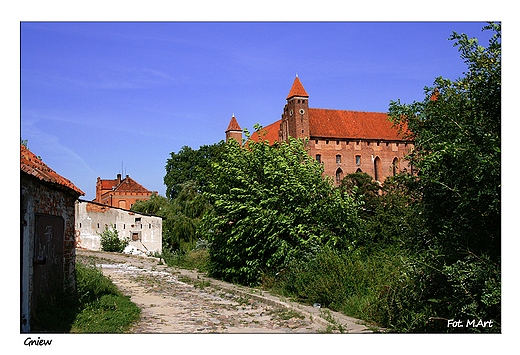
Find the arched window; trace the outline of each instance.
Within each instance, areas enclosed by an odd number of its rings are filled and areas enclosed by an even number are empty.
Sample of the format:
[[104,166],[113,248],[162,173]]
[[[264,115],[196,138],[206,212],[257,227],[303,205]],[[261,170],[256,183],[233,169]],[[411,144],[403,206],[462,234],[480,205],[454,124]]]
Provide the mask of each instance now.
[[338,168],[336,172],[336,183],[339,185],[340,184],[343,177],[343,172],[341,168]]
[[374,177],[376,181],[380,181],[381,177],[382,179],[381,172],[381,159],[378,157],[377,156],[374,160]]
[[320,154],[316,154],[316,161],[319,163],[321,163],[321,155]]
[[341,155],[336,155],[336,162],[337,164],[341,164]]
[[392,168],[393,176],[394,176],[398,173],[399,169],[399,162],[397,157],[396,156],[393,160],[392,164]]
[[356,171],[356,173],[362,173],[361,167],[360,169],[359,167]]

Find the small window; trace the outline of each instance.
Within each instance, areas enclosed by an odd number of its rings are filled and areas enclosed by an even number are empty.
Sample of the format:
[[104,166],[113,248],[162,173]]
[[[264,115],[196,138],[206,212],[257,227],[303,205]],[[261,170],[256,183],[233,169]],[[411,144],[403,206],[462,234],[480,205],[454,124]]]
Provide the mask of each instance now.
[[318,140],[315,140],[315,144],[318,144]]
[[149,224],[149,229],[151,229],[151,224]]
[[361,163],[361,157],[360,155],[356,155],[355,157],[356,161],[356,165],[360,165]]
[[336,145],[339,145],[339,141],[336,141]]
[[339,185],[341,182],[343,176],[343,172],[342,172],[341,168],[338,168],[336,172],[336,183]]
[[135,218],[135,222],[138,223],[136,222],[141,222],[141,218],[139,217],[137,218]]
[[123,224],[123,229],[125,229],[125,224]]
[[100,224],[98,222],[97,224],[97,228],[100,228]]
[[341,155],[336,155],[336,162],[337,164],[341,164]]
[[80,229],[82,226],[82,224],[80,222],[79,225]]
[[326,140],[326,144],[329,144],[329,140]]
[[132,241],[138,241],[140,240],[139,235],[139,233],[132,233]]
[[319,163],[321,163],[321,156],[322,155],[318,154],[316,156],[316,161]]

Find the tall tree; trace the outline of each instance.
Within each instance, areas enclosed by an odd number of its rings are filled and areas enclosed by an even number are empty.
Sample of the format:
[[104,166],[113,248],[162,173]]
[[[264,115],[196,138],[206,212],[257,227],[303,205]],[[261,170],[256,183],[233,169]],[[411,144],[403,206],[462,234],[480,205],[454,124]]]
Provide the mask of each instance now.
[[210,251],[213,275],[232,281],[249,284],[256,283],[262,271],[280,269],[290,260],[311,253],[325,244],[346,248],[357,238],[358,221],[353,199],[349,196],[342,198],[340,190],[333,187],[332,183],[323,176],[323,166],[309,156],[303,141],[294,139],[271,147],[261,137],[259,142],[250,141],[245,148],[234,141],[226,144],[226,148],[221,160],[214,164],[214,173],[210,179],[205,195],[212,205],[212,210],[203,217],[202,230],[211,244]]
[[390,102],[390,119],[403,130],[408,129],[410,136],[415,142],[415,149],[410,157],[411,163],[416,169],[423,197],[424,214],[429,234],[427,238],[430,247],[439,248],[452,255],[463,250],[478,254],[487,253],[496,260],[500,253],[500,241],[501,135],[501,23],[491,23],[483,29],[494,31],[487,48],[480,46],[477,40],[454,32],[450,39],[454,40],[468,68],[463,77],[453,81],[440,77],[435,80],[434,86],[425,89],[425,100],[407,105],[399,102]]
[[166,172],[164,179],[164,183],[166,186],[166,196],[171,199],[175,199],[182,189],[181,184],[188,181],[194,181],[199,189],[204,189],[207,183],[208,176],[212,174],[211,169],[211,161],[218,160],[223,150],[224,140],[218,143],[210,145],[204,145],[195,150],[187,146],[182,147],[179,153],[171,152],[165,168]]

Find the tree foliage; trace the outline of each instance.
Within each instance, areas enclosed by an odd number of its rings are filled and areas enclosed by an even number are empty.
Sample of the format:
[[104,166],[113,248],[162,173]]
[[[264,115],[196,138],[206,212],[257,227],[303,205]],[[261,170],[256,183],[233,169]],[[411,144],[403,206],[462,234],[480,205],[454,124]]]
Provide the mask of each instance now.
[[212,210],[203,218],[202,229],[211,244],[210,251],[213,275],[241,283],[256,284],[262,270],[282,268],[291,258],[299,258],[324,245],[332,245],[342,249],[352,246],[358,236],[357,213],[353,199],[349,195],[342,198],[340,190],[334,188],[330,180],[323,177],[323,166],[309,156],[303,141],[291,139],[287,142],[271,146],[261,138],[259,142],[249,141],[245,148],[233,141],[227,144],[222,159],[213,165],[213,172],[204,196],[211,202]]
[[[440,77],[435,80],[433,87],[425,88],[425,100],[406,105],[393,101],[390,106],[390,117],[398,127],[415,140],[415,148],[410,157],[410,162],[416,169],[416,190],[421,196],[419,212],[422,216],[425,229],[415,249],[423,251],[422,256],[413,262],[427,279],[423,288],[423,299],[414,307],[426,309],[430,316],[423,329],[446,331],[445,319],[494,320],[494,327],[484,331],[500,331],[500,296],[501,284],[500,267],[501,223],[500,219],[501,159],[501,23],[491,23],[483,29],[494,31],[487,48],[479,45],[476,39],[470,39],[464,34],[453,33],[450,39],[454,41],[469,69],[463,77],[453,81]],[[420,274],[414,274],[418,281]]]
[[415,149],[410,158],[411,164],[416,167],[424,205],[424,215],[429,234],[429,247],[440,248],[450,252],[465,249],[475,253],[490,252],[497,256],[500,248],[500,165],[501,141],[500,137],[501,117],[501,35],[500,24],[493,23],[484,28],[495,31],[487,48],[479,46],[476,39],[454,33],[450,39],[454,41],[469,69],[463,78],[453,81],[440,77],[435,80],[434,86],[425,89],[426,99],[422,102],[415,102],[409,105],[392,102],[390,106],[390,117],[403,131],[407,127],[411,138],[415,140]]
[[199,189],[204,189],[207,184],[208,177],[212,174],[211,166],[211,162],[219,159],[224,147],[224,140],[212,145],[203,145],[197,151],[187,146],[182,147],[179,153],[171,152],[165,168],[166,172],[164,179],[164,183],[166,186],[166,196],[171,199],[175,199],[182,189],[181,184],[190,181],[195,182]]
[[175,199],[171,200],[165,197],[153,193],[149,200],[138,201],[132,206],[132,210],[164,217],[162,228],[163,230],[163,249],[167,250],[188,249],[196,244],[198,238],[197,229],[200,221],[208,206],[202,195],[198,191],[196,183],[192,181],[187,181],[182,183],[178,186],[179,192]]

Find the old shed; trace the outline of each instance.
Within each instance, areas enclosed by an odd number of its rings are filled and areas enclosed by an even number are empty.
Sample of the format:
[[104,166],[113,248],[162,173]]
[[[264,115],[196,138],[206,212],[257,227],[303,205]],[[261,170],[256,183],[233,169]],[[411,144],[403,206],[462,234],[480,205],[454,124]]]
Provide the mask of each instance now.
[[37,329],[36,309],[40,303],[62,292],[75,292],[75,201],[84,193],[67,179],[59,175],[45,164],[22,144],[20,150],[20,171],[21,189],[20,218],[21,226],[20,230],[21,256],[21,332],[29,332]]

